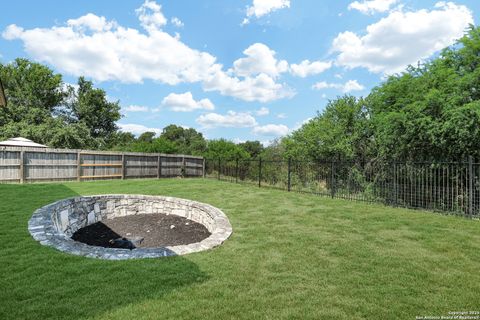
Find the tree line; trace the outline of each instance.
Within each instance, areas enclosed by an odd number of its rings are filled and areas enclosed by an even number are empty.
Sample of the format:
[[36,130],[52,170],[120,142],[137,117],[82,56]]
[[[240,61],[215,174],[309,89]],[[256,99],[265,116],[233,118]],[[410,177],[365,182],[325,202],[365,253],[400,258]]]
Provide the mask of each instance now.
[[362,160],[442,161],[459,160],[468,156],[480,157],[480,28],[471,26],[464,36],[452,46],[445,49],[435,58],[415,66],[409,66],[404,72],[390,76],[365,97],[341,96],[328,102],[325,109],[297,130],[265,147],[258,141],[235,143],[224,139],[208,140],[199,132],[192,128],[185,128],[173,124],[165,127],[159,136],[152,132],[147,132],[137,137],[130,133],[120,131],[116,123],[121,117],[119,101],[109,101],[104,90],[94,87],[92,82],[80,77],[76,85],[64,84],[61,75],[55,73],[46,66],[24,59],[17,59],[12,63],[0,65],[0,77],[3,81],[9,105],[0,109],[0,139],[22,136],[53,147],[191,154],[204,156],[208,158],[241,159],[255,158],[284,159],[291,158],[308,160],[329,159]]

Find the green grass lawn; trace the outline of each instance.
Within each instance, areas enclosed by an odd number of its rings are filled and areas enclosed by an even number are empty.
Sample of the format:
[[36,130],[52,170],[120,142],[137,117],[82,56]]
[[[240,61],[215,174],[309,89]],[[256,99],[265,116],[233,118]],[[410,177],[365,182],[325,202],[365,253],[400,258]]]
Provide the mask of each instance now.
[[[413,319],[417,316],[432,315],[445,315],[450,311],[480,310],[480,222],[451,216],[346,201],[199,179],[166,179],[157,180],[103,181],[79,183],[18,185],[0,185],[0,319],[293,319]],[[41,245],[32,239],[27,230],[27,222],[35,209],[59,199],[75,196],[101,193],[119,193],[169,195],[205,202],[221,208],[230,219],[234,233],[222,246],[212,250],[180,257],[123,261],[106,261],[69,255]]]

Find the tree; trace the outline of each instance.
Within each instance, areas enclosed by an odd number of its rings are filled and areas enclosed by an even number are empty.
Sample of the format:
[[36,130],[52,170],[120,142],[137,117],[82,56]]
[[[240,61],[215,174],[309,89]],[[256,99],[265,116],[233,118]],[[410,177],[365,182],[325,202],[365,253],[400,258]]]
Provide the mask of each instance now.
[[128,132],[117,131],[117,132],[112,135],[110,141],[109,139],[109,144],[108,149],[119,150],[125,150],[129,145],[134,143],[136,141],[135,137],[132,133]]
[[249,154],[251,158],[256,158],[260,156],[264,149],[263,145],[258,141],[245,141],[247,142],[240,143],[237,145]]
[[29,125],[36,125],[44,123],[47,119],[51,118],[54,111],[61,106],[66,94],[62,89],[62,78],[60,74],[55,74],[47,67],[37,63],[31,62],[25,59],[17,59],[10,64],[4,65],[0,64],[0,77],[3,82],[6,96],[8,97],[8,106],[0,109],[0,126],[4,126],[10,123],[18,123],[22,122]]
[[390,77],[387,81],[373,90],[365,101],[370,111],[375,140],[373,145],[381,158],[388,159],[425,160],[459,160],[469,155],[480,156],[480,90],[478,90],[480,83],[480,32],[478,28],[471,27],[467,34],[453,46],[442,51],[438,58],[416,67],[409,67],[403,74]]
[[206,141],[201,133],[192,128],[184,128],[173,124],[164,128],[160,136],[174,143],[178,151],[183,154],[198,155],[203,154],[206,150],[207,145]]
[[155,132],[144,132],[139,136],[137,140],[140,142],[144,142],[148,143],[152,142],[156,134]]
[[108,101],[105,90],[94,88],[92,82],[80,77],[78,81],[78,89],[73,91],[73,96],[70,105],[71,113],[68,121],[75,123],[82,123],[88,127],[90,131],[90,135],[99,143],[99,148],[105,147],[108,141],[118,129],[116,122],[121,118],[119,102],[112,102]]
[[159,137],[151,140],[150,142],[138,140],[132,144],[128,146],[126,151],[140,152],[147,153],[164,153],[169,154],[178,153],[177,146],[172,142],[168,140],[163,137]]
[[93,88],[92,83],[80,77],[78,90],[63,83],[61,75],[55,73],[46,66],[24,59],[17,59],[13,62],[5,65],[0,64],[0,77],[2,78],[9,103],[7,107],[0,108],[0,139],[6,139],[17,136],[22,136],[52,147],[61,148],[103,148],[107,147],[118,130],[115,123],[120,117],[118,102],[112,103],[107,101],[105,91]]
[[240,147],[234,143],[225,139],[219,139],[217,140],[209,140],[207,146],[207,150],[204,154],[205,157],[209,159],[224,159],[228,160],[237,159],[245,159],[249,158],[249,154],[244,150]]
[[368,125],[368,113],[364,106],[363,100],[350,96],[344,96],[331,101],[327,104],[326,109],[282,141],[285,146],[287,157],[315,160],[329,158],[337,158],[350,159],[362,157],[366,154],[367,150],[366,142],[369,138]]

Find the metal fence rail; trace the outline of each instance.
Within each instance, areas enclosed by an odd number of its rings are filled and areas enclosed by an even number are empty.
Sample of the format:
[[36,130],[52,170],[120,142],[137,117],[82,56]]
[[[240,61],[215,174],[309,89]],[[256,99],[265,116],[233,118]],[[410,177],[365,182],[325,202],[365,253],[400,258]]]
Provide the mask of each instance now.
[[252,160],[231,160],[205,159],[205,177],[238,183],[242,183],[290,191],[314,194],[351,200],[382,203],[389,205],[438,211],[458,214],[480,218],[480,163],[475,162],[471,156],[467,161],[434,163],[384,162],[326,161],[298,161],[294,160],[282,161],[276,161],[260,159]]
[[0,147],[0,183],[14,182],[59,181],[75,180],[80,181],[106,179],[153,178],[182,176],[187,177],[200,177],[204,175],[204,159],[197,156],[117,152],[108,152],[84,150],[29,148]]

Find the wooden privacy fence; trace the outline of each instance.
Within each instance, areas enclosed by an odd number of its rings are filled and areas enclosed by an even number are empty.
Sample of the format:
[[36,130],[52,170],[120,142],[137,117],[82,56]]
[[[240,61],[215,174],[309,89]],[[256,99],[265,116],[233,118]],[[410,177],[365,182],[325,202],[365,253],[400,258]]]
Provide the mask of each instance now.
[[105,179],[150,178],[173,177],[200,177],[204,175],[204,158],[186,155],[176,155],[145,153],[112,152],[81,150],[31,148],[9,147],[0,147],[0,182],[12,182],[63,181],[75,180],[79,181]]

